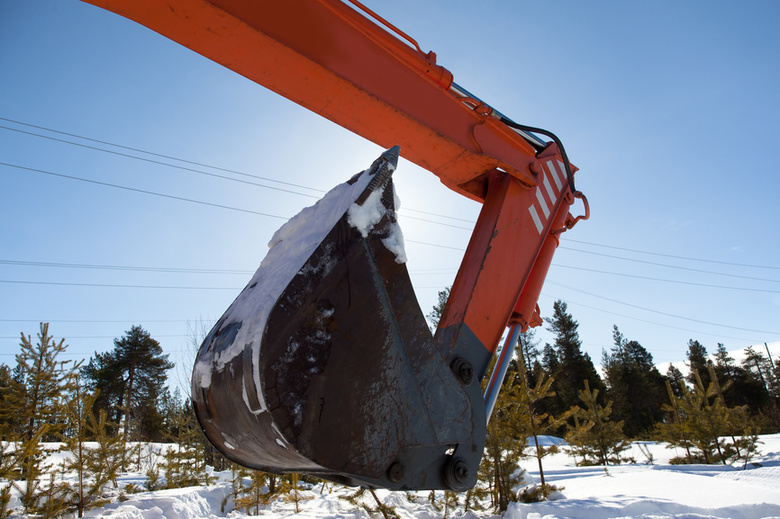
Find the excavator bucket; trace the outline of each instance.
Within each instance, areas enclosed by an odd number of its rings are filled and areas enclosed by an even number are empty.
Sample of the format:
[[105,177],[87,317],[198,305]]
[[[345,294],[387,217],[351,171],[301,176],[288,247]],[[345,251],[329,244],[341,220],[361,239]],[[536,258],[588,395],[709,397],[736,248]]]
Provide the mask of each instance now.
[[192,393],[197,416],[208,439],[228,458],[244,466],[275,473],[299,472],[350,485],[396,489],[443,489],[463,491],[474,485],[485,439],[485,409],[478,380],[470,366],[481,362],[465,350],[438,347],[428,328],[413,291],[406,267],[401,234],[396,220],[394,191],[391,176],[396,166],[399,148],[387,150],[370,168],[330,191],[324,198],[289,221],[273,236],[269,251],[254,276],[203,341],[193,370]]

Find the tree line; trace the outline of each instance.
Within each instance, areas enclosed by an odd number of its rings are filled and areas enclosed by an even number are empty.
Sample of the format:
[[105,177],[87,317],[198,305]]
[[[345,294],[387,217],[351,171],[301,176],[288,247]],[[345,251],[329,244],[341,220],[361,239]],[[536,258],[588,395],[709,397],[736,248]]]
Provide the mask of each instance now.
[[[544,480],[543,458],[559,449],[540,440],[549,435],[564,438],[577,463],[607,465],[630,461],[624,454],[631,440],[662,440],[684,452],[675,463],[746,463],[757,450],[757,434],[780,431],[780,366],[752,348],[738,365],[720,343],[713,357],[699,341],[689,340],[687,354],[688,376],[673,367],[663,374],[656,369],[651,354],[635,340],[629,340],[614,326],[612,347],[602,353],[600,372],[582,348],[577,323],[563,301],[556,301],[545,326],[553,333],[553,341],[541,347],[531,330],[521,335],[490,424],[477,487],[464,494],[431,492],[429,502],[446,516],[459,506],[471,510],[486,502],[496,510],[505,510],[511,500],[541,500],[558,490]],[[311,477],[294,475],[278,476],[240,468],[219,455],[202,434],[189,399],[168,388],[167,373],[174,366],[157,341],[140,326],[134,326],[114,342],[113,350],[93,355],[85,364],[62,359],[68,346],[50,334],[48,324],[42,323],[36,339],[22,333],[15,366],[0,365],[0,517],[8,517],[11,493],[15,491],[27,513],[51,518],[72,511],[79,514],[135,488],[120,488],[118,474],[137,470],[147,473],[146,490],[211,483],[213,470],[233,470],[233,506],[257,513],[261,504],[280,496],[299,505],[301,483],[315,484]],[[358,492],[347,497],[368,511],[390,517],[395,513],[372,493]],[[46,442],[58,442],[69,455],[61,467],[46,466]],[[541,480],[532,486],[520,464],[526,458],[537,464]],[[448,297],[444,291],[429,318],[435,321]],[[78,483],[64,483],[64,472],[78,475]]]
[[[496,407],[490,422],[480,482],[488,487],[491,502],[497,510],[505,510],[510,501],[543,499],[558,489],[545,482],[542,458],[559,449],[554,445],[546,446],[537,441],[540,436],[552,435],[566,439],[569,453],[579,464],[606,465],[637,461],[624,454],[633,440],[662,441],[684,453],[672,459],[672,463],[747,463],[757,452],[758,434],[780,432],[780,364],[749,347],[745,359],[738,365],[720,342],[714,355],[709,355],[703,344],[693,339],[688,342],[686,356],[689,374],[685,375],[672,365],[664,374],[659,372],[650,353],[636,340],[627,338],[613,325],[613,347],[602,352],[601,370],[597,369],[590,355],[583,351],[576,321],[563,300],[554,302],[552,316],[543,319],[546,327],[553,335],[553,341],[541,346],[531,329],[521,334]],[[524,471],[519,467],[522,458],[535,458],[540,476],[538,484],[529,486],[520,494],[514,491],[523,483]],[[440,291],[437,303],[427,317],[435,327],[443,311],[449,292]],[[653,461],[649,450],[645,450],[646,463]]]

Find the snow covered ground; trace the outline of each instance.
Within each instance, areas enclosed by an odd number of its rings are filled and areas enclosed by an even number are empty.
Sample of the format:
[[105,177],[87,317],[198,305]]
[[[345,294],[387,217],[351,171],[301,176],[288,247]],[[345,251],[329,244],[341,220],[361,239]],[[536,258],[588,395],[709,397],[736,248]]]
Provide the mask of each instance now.
[[[579,519],[634,518],[652,519],[661,518],[692,519],[720,518],[749,519],[780,517],[780,434],[761,436],[760,454],[746,468],[717,465],[669,465],[669,458],[683,454],[656,443],[645,443],[646,450],[652,455],[652,463],[637,444],[631,453],[637,463],[607,467],[576,467],[572,458],[563,452],[544,458],[546,481],[562,488],[563,498],[555,501],[529,504],[514,503],[504,515],[505,519],[545,519],[566,518]],[[131,494],[127,500],[89,511],[85,517],[113,519],[190,519],[223,517],[241,519],[251,516],[233,509],[229,480],[230,474],[219,474],[223,480],[207,487],[196,487]],[[260,515],[269,518],[284,518],[296,515],[312,519],[367,519],[369,514],[341,498],[355,490],[329,485],[317,485],[303,492],[300,515],[295,513],[294,504],[278,500],[263,508]],[[444,515],[428,504],[428,492],[421,492],[411,501],[406,493],[378,491],[378,495],[385,503],[395,507],[401,519],[433,519]],[[462,507],[449,515],[469,519],[492,519],[496,517],[490,510],[463,513]],[[120,484],[132,483],[143,487],[143,474],[126,474]],[[522,464],[534,478],[539,478],[535,460],[525,460]]]

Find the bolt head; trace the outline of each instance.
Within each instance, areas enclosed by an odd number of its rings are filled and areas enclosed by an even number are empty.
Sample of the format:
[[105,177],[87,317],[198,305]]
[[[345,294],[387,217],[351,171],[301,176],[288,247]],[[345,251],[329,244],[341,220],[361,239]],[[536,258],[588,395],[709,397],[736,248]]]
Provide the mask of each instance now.
[[459,357],[454,359],[451,365],[451,369],[458,380],[463,386],[468,386],[474,381],[474,371],[470,362],[462,358]]
[[399,462],[395,461],[390,467],[387,472],[387,476],[390,481],[394,483],[399,483],[404,478],[405,472],[404,466]]

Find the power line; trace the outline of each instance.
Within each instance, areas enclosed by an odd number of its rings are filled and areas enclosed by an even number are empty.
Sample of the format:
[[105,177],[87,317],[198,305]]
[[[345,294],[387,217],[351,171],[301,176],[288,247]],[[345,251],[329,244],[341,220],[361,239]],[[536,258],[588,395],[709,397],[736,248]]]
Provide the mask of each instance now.
[[[91,138],[6,118],[0,117],[1,120],[54,133],[148,155],[243,176],[303,189],[314,191],[319,194],[314,195],[246,181],[177,165],[127,154],[44,135],[5,126],[0,126],[1,129],[93,150],[125,157],[214,177],[303,196],[313,198],[319,198],[327,191],[320,189],[252,174],[240,171],[207,164],[149,151],[137,148]],[[404,210],[473,224],[473,220],[450,216],[427,211],[410,208],[404,208]],[[468,230],[472,229],[420,218],[416,220]],[[408,215],[402,215],[408,218],[416,219]]]
[[780,266],[771,266],[730,262],[699,258],[640,250],[609,245],[600,244],[573,239],[567,238],[566,241],[599,247],[625,251],[635,253],[685,260],[742,267],[767,269],[776,270],[780,270]]
[[[258,179],[322,193],[324,190],[303,185],[274,179],[173,156],[149,151],[143,149],[110,142],[7,118],[0,117],[3,121],[99,144],[193,165]],[[578,243],[593,246],[635,253],[693,261],[742,267],[780,270],[780,266],[771,266],[729,262],[641,250],[595,243],[567,238],[565,242]],[[66,140],[51,137],[10,127],[0,126],[2,129],[104,152],[117,154],[131,158],[142,160],[148,160],[141,157],[119,153]],[[461,221],[474,224],[472,220],[409,208],[403,210],[449,219]],[[167,163],[152,161],[161,165],[193,171],[197,173],[210,174],[197,170],[193,170]],[[438,222],[401,215],[413,219],[443,225],[448,225]],[[684,267],[660,264],[655,265],[686,270]],[[760,278],[744,277],[746,278],[774,282],[780,282],[776,280],[764,280]],[[291,191],[287,192],[311,197],[312,195]],[[636,260],[605,255],[629,261],[643,262]],[[573,249],[569,249],[580,252],[593,254],[597,253]],[[237,180],[230,177],[221,177],[230,180]],[[467,230],[471,228],[451,226]],[[709,272],[718,275],[729,275],[713,272]],[[257,185],[261,187],[275,188],[269,186]],[[562,250],[568,248],[561,245]],[[452,248],[444,246],[439,246],[445,248]]]
[[187,167],[176,165],[123,153],[72,142],[45,136],[38,135],[30,132],[25,132],[21,130],[0,126],[0,129],[4,129],[65,143],[93,150],[99,151],[146,162],[178,169],[212,177],[245,184],[308,197],[316,199],[321,197],[317,195],[308,194],[277,187],[262,184],[250,181],[207,172]]
[[180,319],[176,320],[102,320],[67,320],[56,319],[52,320],[48,319],[0,319],[0,322],[22,322],[45,323],[53,324],[60,323],[86,323],[90,324],[103,323],[184,323],[191,322],[188,320],[184,320]]
[[[42,262],[0,259],[0,264],[28,266],[109,270],[139,271],[152,272],[199,274],[231,274],[250,275],[253,271],[243,270],[215,269],[192,269],[137,266],[80,264],[72,263]],[[553,263],[552,266],[601,274],[638,279],[712,288],[753,292],[780,293],[780,290],[774,290],[728,286],[677,280],[600,270],[583,267]],[[429,269],[428,271],[422,270],[415,272],[419,274],[444,273],[451,273],[454,269]],[[446,248],[451,248],[455,250],[464,250],[441,245],[423,242],[408,240],[413,243]],[[114,287],[118,285],[101,285],[95,284],[90,286],[105,286]],[[0,280],[0,282],[14,282],[9,280]],[[132,285],[122,285],[128,287]],[[144,286],[137,287],[150,288]]]
[[0,280],[0,283],[13,284],[41,285],[62,286],[87,287],[114,288],[154,289],[173,290],[227,290],[236,291],[242,289],[235,287],[214,287],[192,286],[174,286],[152,285],[113,284],[95,283],[60,282],[42,281],[20,280]]
[[563,246],[559,246],[558,249],[569,250],[581,253],[610,258],[637,263],[650,265],[686,271],[743,279],[766,282],[780,283],[780,280],[754,277],[706,270],[648,261],[601,253]]
[[666,312],[659,311],[607,297],[583,290],[574,288],[568,285],[552,281],[547,281],[548,284],[561,287],[614,303],[633,308],[665,316],[697,323],[731,329],[765,334],[778,335],[780,331],[770,331],[725,325],[721,323],[717,323],[685,317]]
[[[748,342],[756,343],[761,341],[754,339],[747,339],[739,337],[735,337],[718,334],[709,333],[673,325],[664,324],[649,320],[622,314],[596,307],[583,304],[569,299],[565,299],[566,302],[585,308],[615,316],[625,318],[658,326],[665,328],[669,328],[704,335]],[[553,299],[559,299],[543,292],[541,295]]]
[[224,269],[180,268],[157,267],[141,266],[115,265],[70,263],[15,260],[0,259],[0,264],[20,266],[47,267],[84,269],[105,270],[133,271],[150,272],[174,273],[197,274],[239,274],[243,275],[252,274],[253,271],[246,270]]
[[[65,339],[66,342],[72,340],[77,339],[81,340],[92,339],[115,339],[117,336],[74,336],[60,337]],[[188,335],[177,334],[172,335],[155,335],[154,338],[184,338]],[[6,340],[15,339],[20,339],[20,336],[0,336],[0,339]]]
[[225,209],[283,220],[289,220],[289,217],[287,217],[224,205],[183,197],[125,186],[69,175],[12,164],[0,162],[0,165],[47,175],[77,181],[134,192],[202,205]]
[[[322,193],[326,192],[321,189],[313,188],[299,184],[283,181],[248,173],[180,158],[168,155],[156,153],[141,149],[91,138],[31,124],[0,117],[1,120],[54,133],[114,147],[126,150],[175,161],[243,176]],[[126,154],[51,137],[4,126],[0,126],[0,128],[24,134],[94,150],[146,161],[175,168],[201,173],[208,174],[200,171],[175,165]],[[312,195],[289,191],[304,196],[314,196]],[[231,180],[238,180],[228,177],[219,177]],[[256,184],[260,186],[276,189],[272,187]]]
[[738,287],[718,285],[686,281],[665,279],[639,275],[605,271],[594,269],[553,263],[552,266],[588,272],[638,279],[653,281],[657,281],[670,283],[721,289],[745,291],[751,292],[774,293],[780,293],[780,290],[775,290],[752,288]]
[[[279,219],[287,221],[291,217],[287,217],[220,204],[147,190],[80,177],[8,163],[0,162],[0,165],[66,179],[72,180],[134,192],[192,203],[247,213]],[[399,213],[399,217],[406,218],[447,227],[471,231],[471,228],[405,215]]]

